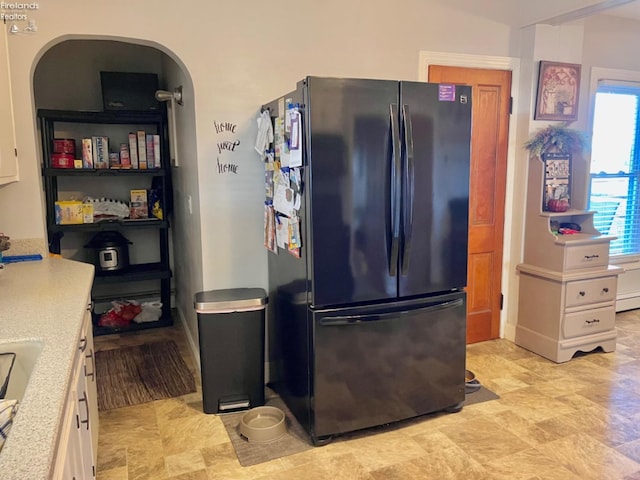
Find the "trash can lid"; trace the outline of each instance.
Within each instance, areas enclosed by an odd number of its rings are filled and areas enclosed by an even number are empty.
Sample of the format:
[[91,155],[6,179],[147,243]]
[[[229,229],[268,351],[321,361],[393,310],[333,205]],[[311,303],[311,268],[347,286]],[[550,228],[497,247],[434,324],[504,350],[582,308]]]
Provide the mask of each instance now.
[[265,290],[260,288],[236,288],[232,289],[213,290],[195,293],[194,306],[197,313],[225,313],[249,311],[264,309],[268,299]]

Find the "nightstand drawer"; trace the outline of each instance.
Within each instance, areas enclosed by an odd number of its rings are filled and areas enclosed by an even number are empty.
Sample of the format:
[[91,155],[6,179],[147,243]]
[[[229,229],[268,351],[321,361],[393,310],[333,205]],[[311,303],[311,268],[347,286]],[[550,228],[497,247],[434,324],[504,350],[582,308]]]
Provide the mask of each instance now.
[[567,246],[565,256],[565,270],[585,268],[589,268],[608,265],[609,257],[609,242],[590,245]]
[[615,309],[613,305],[612,306],[603,308],[587,310],[587,311],[568,314],[564,314],[563,329],[563,334],[565,338],[577,337],[610,330],[614,329],[615,323]]
[[603,277],[587,280],[567,282],[566,289],[566,294],[565,307],[574,307],[588,304],[613,301],[616,295],[617,276],[611,276],[607,277]]

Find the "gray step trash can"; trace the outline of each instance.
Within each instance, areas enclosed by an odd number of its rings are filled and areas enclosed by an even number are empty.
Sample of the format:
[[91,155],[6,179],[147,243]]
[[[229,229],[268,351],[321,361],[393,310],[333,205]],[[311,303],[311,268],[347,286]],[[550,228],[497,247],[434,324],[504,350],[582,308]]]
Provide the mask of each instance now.
[[268,301],[266,292],[260,288],[233,288],[235,289],[215,290],[195,293],[194,304],[198,318],[200,358],[202,379],[203,409],[205,413],[225,413],[252,408],[264,405],[265,375],[264,367],[265,355],[265,306]]

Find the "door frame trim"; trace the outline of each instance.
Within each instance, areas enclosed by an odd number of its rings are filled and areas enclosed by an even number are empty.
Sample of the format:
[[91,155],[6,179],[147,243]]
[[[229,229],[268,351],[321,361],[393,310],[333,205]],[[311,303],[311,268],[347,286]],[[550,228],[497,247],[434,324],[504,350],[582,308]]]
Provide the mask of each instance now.
[[[509,122],[509,129],[507,153],[507,170],[505,199],[516,199],[515,192],[526,188],[526,178],[517,179],[515,175],[517,169],[515,164],[517,147],[516,139],[518,102],[518,91],[520,83],[520,58],[509,57],[426,51],[419,51],[418,80],[428,82],[428,67],[432,64],[437,65],[474,68],[508,70],[512,71],[511,88],[511,95],[513,99],[512,112]],[[505,219],[503,239],[502,281],[502,292],[504,296],[503,308],[500,314],[500,338],[515,339],[515,323],[508,322],[508,318],[515,318],[517,314],[517,278],[515,268],[509,267],[518,263],[521,257],[522,245],[514,245],[512,239],[519,239],[522,235],[517,231],[522,228],[521,222],[514,222],[514,208],[517,209],[516,202],[505,201]]]

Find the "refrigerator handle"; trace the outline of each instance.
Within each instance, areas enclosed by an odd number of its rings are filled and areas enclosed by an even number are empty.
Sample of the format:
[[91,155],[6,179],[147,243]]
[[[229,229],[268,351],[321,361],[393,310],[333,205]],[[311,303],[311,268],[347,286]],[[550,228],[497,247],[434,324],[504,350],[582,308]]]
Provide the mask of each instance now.
[[408,105],[403,105],[403,110],[402,114],[404,129],[405,155],[404,162],[405,187],[403,191],[403,204],[404,208],[403,229],[404,244],[402,251],[401,273],[407,276],[409,265],[410,251],[412,236],[413,215],[414,201],[414,158],[413,137],[411,116]]
[[457,299],[421,308],[378,314],[370,314],[346,316],[327,317],[320,319],[319,325],[324,326],[336,326],[351,325],[392,320],[393,321],[397,320],[403,316],[416,313],[422,313],[446,310],[454,308],[460,308],[463,304],[463,300],[459,298]]
[[400,201],[401,189],[401,180],[400,138],[398,122],[398,106],[391,103],[389,107],[392,148],[391,169],[391,213],[392,239],[390,256],[389,261],[389,272],[390,276],[396,276],[399,254],[400,232],[400,211],[401,205]]

